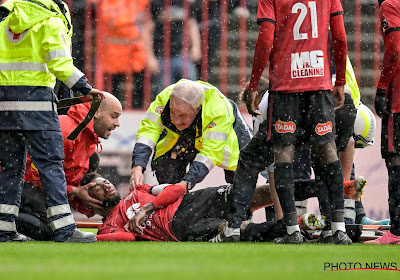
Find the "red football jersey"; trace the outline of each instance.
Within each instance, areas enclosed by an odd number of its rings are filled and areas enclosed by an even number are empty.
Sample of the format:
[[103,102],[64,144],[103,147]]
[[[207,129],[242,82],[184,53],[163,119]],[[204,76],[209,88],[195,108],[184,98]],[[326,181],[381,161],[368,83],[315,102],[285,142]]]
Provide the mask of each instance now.
[[272,51],[270,57],[270,69],[269,78],[271,91],[295,92],[325,90],[332,90],[331,74],[330,67],[330,50],[329,33],[330,17],[344,12],[340,0],[317,0],[313,1],[303,0],[259,0],[257,18],[258,22],[265,21],[270,21],[275,23],[275,34]]
[[[400,32],[400,2],[397,0],[387,0],[382,3],[380,8],[380,12],[381,30],[385,43],[385,54],[382,65],[382,69],[386,69],[381,72],[381,77],[379,81],[378,88],[388,88],[387,92],[387,96],[391,101],[391,111],[394,113],[400,113],[400,63],[397,59],[397,65],[395,65],[389,60],[391,59],[386,59],[386,55],[393,55],[387,52],[387,50],[393,50],[397,49],[400,43],[397,39],[397,41],[390,39],[385,41],[385,37],[392,32]],[[387,77],[393,77],[390,79]]]
[[[128,221],[139,211],[142,206],[150,202],[155,197],[142,189],[135,189],[122,199],[107,217],[98,230],[98,235],[119,232],[125,232],[126,230]],[[177,201],[164,208],[155,211],[148,215],[142,226],[143,228],[143,235],[135,234],[135,238],[141,238],[156,241],[178,241],[172,230],[172,219],[184,196],[181,196]]]

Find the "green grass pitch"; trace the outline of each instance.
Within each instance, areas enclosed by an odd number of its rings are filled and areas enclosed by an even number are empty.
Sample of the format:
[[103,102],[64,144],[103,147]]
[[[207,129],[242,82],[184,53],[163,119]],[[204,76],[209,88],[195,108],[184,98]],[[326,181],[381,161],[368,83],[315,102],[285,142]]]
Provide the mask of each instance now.
[[358,262],[362,263],[383,262],[395,262],[400,270],[400,247],[396,245],[374,245],[354,244],[350,246],[321,245],[317,244],[295,245],[278,245],[266,243],[252,243],[230,244],[138,242],[125,243],[109,242],[101,242],[90,244],[58,244],[51,242],[30,242],[26,243],[0,243],[0,279],[53,279],[155,279],[247,279],[371,279],[400,279],[400,271],[365,270],[359,271],[324,271],[324,262]]

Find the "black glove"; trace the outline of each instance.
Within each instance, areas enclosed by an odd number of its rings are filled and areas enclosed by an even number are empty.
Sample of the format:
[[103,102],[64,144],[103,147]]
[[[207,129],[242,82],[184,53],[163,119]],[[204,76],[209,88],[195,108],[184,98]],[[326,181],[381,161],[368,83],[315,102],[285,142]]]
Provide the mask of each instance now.
[[386,98],[385,97],[385,92],[387,92],[383,89],[379,89],[378,87],[375,98],[375,108],[377,115],[381,118],[383,118],[385,116],[389,116],[390,114],[391,113],[386,110],[385,102]]

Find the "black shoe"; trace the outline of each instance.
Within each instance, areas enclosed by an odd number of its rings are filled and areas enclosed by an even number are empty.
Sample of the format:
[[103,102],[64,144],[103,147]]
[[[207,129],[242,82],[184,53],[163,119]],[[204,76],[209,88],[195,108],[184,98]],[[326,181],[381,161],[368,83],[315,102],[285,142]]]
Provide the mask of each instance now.
[[304,242],[304,238],[302,234],[298,231],[296,231],[290,235],[286,234],[283,238],[277,238],[273,241],[277,244],[303,244]]
[[226,223],[222,231],[221,231],[213,238],[209,240],[209,242],[216,243],[224,243],[226,242],[231,243],[235,243],[240,241],[240,228],[232,228],[228,227],[228,224]]
[[338,230],[333,234],[333,242],[334,244],[345,245],[351,245],[352,243],[351,239],[348,236],[345,232]]
[[320,235],[318,239],[318,243],[332,244],[333,242],[333,238],[332,231],[330,230],[322,230]]

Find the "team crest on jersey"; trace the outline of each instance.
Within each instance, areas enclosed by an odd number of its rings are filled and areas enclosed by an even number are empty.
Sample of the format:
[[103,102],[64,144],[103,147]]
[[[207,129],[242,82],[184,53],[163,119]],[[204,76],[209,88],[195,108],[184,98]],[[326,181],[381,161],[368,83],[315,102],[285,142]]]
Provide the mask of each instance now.
[[132,219],[140,209],[140,203],[136,203],[132,205],[131,205],[127,210],[126,214],[129,219]]
[[313,77],[324,76],[324,52],[321,50],[316,50],[312,51],[308,51],[299,53],[291,53],[291,79],[304,78]]
[[155,111],[157,114],[161,114],[163,111],[164,107],[162,106],[158,106],[155,110]]
[[388,28],[388,23],[385,17],[382,22],[382,28],[384,34]]
[[8,40],[12,43],[17,43],[23,40],[27,34],[29,30],[30,29],[28,29],[21,33],[15,33],[11,30],[9,26],[7,26],[6,32],[6,36]]
[[206,129],[210,129],[211,128],[216,127],[216,123],[212,122],[210,122],[206,128]]
[[332,124],[329,120],[329,122],[323,123],[318,123],[315,128],[315,132],[319,135],[321,136],[326,134],[330,132],[332,132]]
[[294,133],[296,130],[296,125],[293,121],[285,122],[278,120],[275,124],[275,130],[279,133]]

